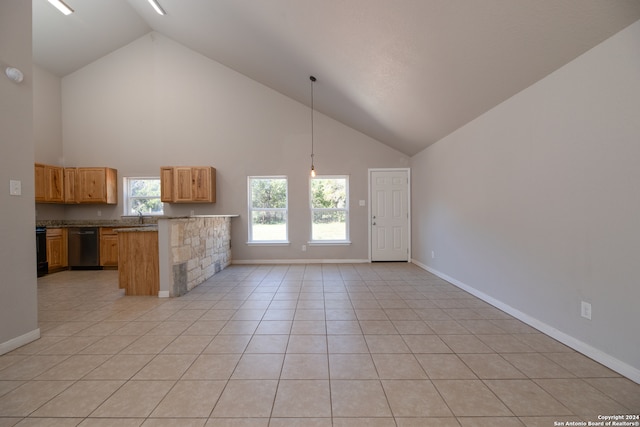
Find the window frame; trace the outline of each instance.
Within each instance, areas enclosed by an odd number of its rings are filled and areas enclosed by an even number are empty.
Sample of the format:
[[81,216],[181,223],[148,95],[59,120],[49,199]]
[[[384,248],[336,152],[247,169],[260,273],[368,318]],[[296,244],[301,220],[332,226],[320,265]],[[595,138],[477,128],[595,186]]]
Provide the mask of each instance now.
[[[350,206],[349,175],[317,175],[314,177],[310,177],[308,190],[310,217],[310,237],[308,243],[310,245],[350,245]],[[312,202],[313,198],[312,193],[312,181],[321,179],[345,179],[345,191],[346,193],[345,208],[314,208]],[[345,239],[335,240],[313,240],[313,229],[314,213],[323,211],[345,212]]]
[[[130,191],[130,181],[137,180],[157,180],[161,186],[161,177],[148,177],[132,176],[130,177],[123,177],[123,196],[124,216],[135,216],[137,215],[130,212],[131,202],[132,200],[145,199],[156,199],[156,197],[148,197],[131,196]],[[149,216],[160,216],[164,215],[164,203],[161,199],[161,193],[157,197],[160,202],[161,212],[144,212],[140,215]]]
[[[264,246],[282,246],[290,244],[289,237],[289,196],[288,177],[285,175],[274,175],[264,176],[247,176],[247,203],[248,219],[247,223],[248,227],[247,242],[248,245]],[[252,205],[252,182],[256,180],[275,180],[278,179],[282,179],[285,181],[286,199],[285,208],[254,208]],[[260,211],[285,212],[285,235],[283,240],[254,240],[253,233],[253,211]]]

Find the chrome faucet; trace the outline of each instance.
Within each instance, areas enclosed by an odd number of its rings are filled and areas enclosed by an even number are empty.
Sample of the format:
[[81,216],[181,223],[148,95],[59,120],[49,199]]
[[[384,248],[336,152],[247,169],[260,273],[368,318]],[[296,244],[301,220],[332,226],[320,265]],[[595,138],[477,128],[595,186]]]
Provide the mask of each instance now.
[[141,210],[138,210],[138,212],[139,224],[143,224],[144,222],[144,218],[143,218]]

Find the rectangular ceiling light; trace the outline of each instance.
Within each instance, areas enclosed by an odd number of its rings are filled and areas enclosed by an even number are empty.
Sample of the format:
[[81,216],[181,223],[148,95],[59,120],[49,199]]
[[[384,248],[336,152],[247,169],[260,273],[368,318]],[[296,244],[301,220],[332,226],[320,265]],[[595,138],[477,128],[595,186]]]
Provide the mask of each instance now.
[[148,0],[149,2],[158,14],[163,15],[167,14],[166,13],[164,10],[157,1],[158,0]]
[[66,4],[61,0],[48,0],[50,4],[51,4],[55,7],[62,13],[65,15],[69,15],[75,11],[72,9]]

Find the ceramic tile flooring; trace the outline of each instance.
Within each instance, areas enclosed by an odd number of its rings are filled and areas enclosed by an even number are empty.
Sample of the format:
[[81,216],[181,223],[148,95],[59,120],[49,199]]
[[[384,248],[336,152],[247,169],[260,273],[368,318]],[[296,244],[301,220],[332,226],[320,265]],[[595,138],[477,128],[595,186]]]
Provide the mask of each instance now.
[[39,317],[42,338],[0,357],[0,426],[299,426],[375,426],[554,426],[554,422],[597,421],[597,415],[640,414],[640,386],[421,269],[405,262],[380,264],[231,266],[181,298],[125,297],[117,285],[117,271],[64,271],[38,279]]

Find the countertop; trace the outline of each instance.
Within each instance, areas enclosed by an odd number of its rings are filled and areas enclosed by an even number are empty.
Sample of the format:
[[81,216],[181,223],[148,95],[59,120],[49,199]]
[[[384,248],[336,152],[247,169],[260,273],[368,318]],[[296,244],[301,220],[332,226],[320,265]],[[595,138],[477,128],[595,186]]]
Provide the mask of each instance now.
[[144,223],[140,224],[139,220],[133,221],[102,220],[42,220],[36,221],[36,226],[44,226],[48,228],[59,228],[82,227],[104,227],[113,228],[136,227],[140,227],[157,226],[156,220],[152,222],[148,218]]
[[158,231],[158,226],[156,225],[150,224],[152,225],[145,225],[136,227],[134,226],[123,228],[114,228],[114,231],[119,233],[122,232],[143,232]]
[[222,218],[231,217],[229,218],[239,217],[239,215],[237,214],[222,214],[218,215],[201,215],[179,216],[160,216],[155,218],[162,219],[179,219],[200,218]]
[[[181,216],[142,216],[142,223],[139,216],[124,216],[119,220],[110,219],[106,220],[86,219],[88,220],[36,220],[36,226],[42,227],[43,226],[51,228],[86,227],[98,227],[121,228],[129,227],[140,228],[157,227],[158,220],[165,220],[197,218],[222,218],[227,217],[234,218],[240,216],[237,214],[226,214],[224,215],[203,215]],[[127,230],[131,232],[136,230]]]

